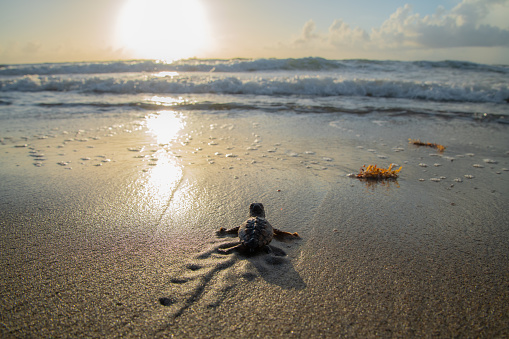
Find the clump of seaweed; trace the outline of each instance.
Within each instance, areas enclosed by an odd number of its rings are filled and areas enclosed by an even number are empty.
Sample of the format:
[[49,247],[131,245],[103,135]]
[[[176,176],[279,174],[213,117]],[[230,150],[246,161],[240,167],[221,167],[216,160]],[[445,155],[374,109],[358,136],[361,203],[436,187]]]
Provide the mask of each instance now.
[[366,167],[365,165],[361,168],[359,173],[354,177],[362,179],[379,180],[396,179],[399,175],[400,170],[401,172],[402,166],[397,169],[393,169],[393,164],[390,164],[388,168],[377,167],[377,165],[370,165]]
[[409,143],[419,146],[425,146],[435,148],[442,152],[444,151],[446,147],[442,145],[436,143],[422,142],[418,139],[409,139]]

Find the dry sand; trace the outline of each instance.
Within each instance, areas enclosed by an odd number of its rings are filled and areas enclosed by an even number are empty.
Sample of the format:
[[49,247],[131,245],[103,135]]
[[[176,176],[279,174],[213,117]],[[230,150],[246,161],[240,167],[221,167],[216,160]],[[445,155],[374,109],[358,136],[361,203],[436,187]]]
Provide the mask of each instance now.
[[[163,113],[157,117],[180,126],[175,139],[169,143],[165,127],[151,135],[142,124],[64,134],[58,131],[48,138],[2,139],[0,175],[0,264],[3,274],[0,283],[0,337],[257,337],[407,337],[416,336],[509,337],[509,154],[509,126],[454,120],[449,121],[405,117],[388,119],[374,116],[355,117],[338,115],[186,114]],[[250,202],[263,202],[270,222],[279,229],[300,233],[301,240],[272,243],[273,253],[247,256],[237,253],[222,255],[216,249],[236,239],[216,236],[218,227],[234,227],[246,219]],[[384,183],[365,182],[346,176],[366,164],[388,166],[391,162],[403,166],[399,181]],[[410,137],[447,145],[446,152],[407,144]]]

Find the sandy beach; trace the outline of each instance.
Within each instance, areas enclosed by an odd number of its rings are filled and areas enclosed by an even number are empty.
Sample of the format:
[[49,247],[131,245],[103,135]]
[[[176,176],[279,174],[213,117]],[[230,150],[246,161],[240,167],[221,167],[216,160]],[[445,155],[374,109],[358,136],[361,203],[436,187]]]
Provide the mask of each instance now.
[[[182,338],[315,337],[509,337],[509,125],[470,120],[342,114],[183,113],[163,112],[152,116],[154,123],[113,126],[108,129],[86,129],[70,132],[55,128],[50,136],[2,137],[0,176],[0,264],[3,274],[0,283],[0,337],[172,337]],[[250,202],[264,203],[269,221],[276,228],[300,234],[301,239],[286,242],[272,241],[274,252],[247,256],[240,253],[221,254],[216,249],[236,239],[215,234],[220,227],[234,227],[246,220]],[[368,163],[386,167],[393,162],[402,168],[397,182],[366,182],[347,176]],[[408,144],[409,137],[446,145],[445,151]]]

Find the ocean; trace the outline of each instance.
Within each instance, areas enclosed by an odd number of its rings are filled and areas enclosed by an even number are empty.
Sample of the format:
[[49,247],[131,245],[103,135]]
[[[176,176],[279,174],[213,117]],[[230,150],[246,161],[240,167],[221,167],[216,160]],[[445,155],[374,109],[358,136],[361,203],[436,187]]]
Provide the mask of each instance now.
[[39,134],[46,134],[60,124],[68,128],[88,126],[102,120],[123,122],[142,116],[147,112],[166,110],[212,114],[220,112],[309,113],[336,113],[348,115],[380,114],[387,117],[413,115],[503,123],[509,123],[509,65],[488,65],[458,61],[418,61],[330,60],[319,58],[297,59],[247,59],[213,60],[191,59],[168,63],[150,60],[4,65],[0,66],[0,131],[4,137],[13,133],[21,135],[28,130],[36,128]]

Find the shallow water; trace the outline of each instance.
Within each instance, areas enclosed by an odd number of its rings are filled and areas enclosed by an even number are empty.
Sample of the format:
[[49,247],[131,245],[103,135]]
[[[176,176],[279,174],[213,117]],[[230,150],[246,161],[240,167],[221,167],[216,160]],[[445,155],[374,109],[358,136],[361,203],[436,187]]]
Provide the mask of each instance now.
[[507,122],[509,93],[507,86],[509,79],[509,67],[449,61],[445,62],[412,62],[349,60],[341,61],[310,58],[306,59],[220,60],[183,60],[168,64],[146,61],[19,65],[8,65],[0,68],[0,137],[37,133],[44,135],[50,134],[53,127],[74,130],[105,127],[114,121],[118,124],[131,123],[138,117],[164,110],[216,113],[230,112],[303,113],[341,113],[355,115],[377,112],[383,116],[439,116],[451,119],[462,118],[485,121]]

